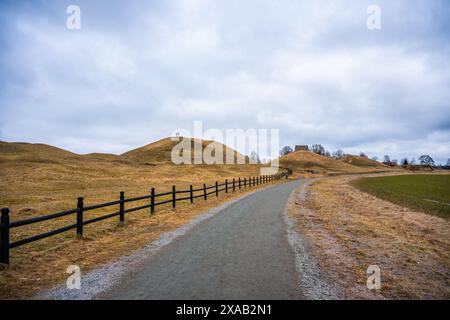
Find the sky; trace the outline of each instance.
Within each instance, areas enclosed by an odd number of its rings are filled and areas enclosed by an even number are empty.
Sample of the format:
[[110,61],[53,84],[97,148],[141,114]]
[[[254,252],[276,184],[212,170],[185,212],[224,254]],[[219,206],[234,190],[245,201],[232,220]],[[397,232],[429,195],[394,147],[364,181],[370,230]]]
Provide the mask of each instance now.
[[[280,146],[321,143],[331,152],[339,148],[349,153],[363,152],[381,159],[386,153],[393,159],[410,158],[429,153],[438,163],[445,163],[450,155],[450,0],[349,1],[252,0],[82,1],[2,1],[0,6],[0,141],[45,143],[79,153],[101,152],[120,153],[168,136],[178,129],[193,130],[194,121],[202,121],[204,129],[280,129]],[[65,11],[70,4],[78,5],[81,11],[81,29],[68,29],[66,22],[70,15]],[[367,26],[369,5],[377,5],[381,11],[380,29],[371,30]]]

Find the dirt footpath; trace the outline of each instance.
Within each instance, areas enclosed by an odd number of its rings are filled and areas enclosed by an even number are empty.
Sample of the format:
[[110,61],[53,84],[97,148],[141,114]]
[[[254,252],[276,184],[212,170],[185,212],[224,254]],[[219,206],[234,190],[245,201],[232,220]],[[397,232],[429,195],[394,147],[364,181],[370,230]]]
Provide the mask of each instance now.
[[[296,222],[295,228],[308,244],[308,250],[329,282],[334,284],[340,298],[373,299],[408,299],[412,298],[423,299],[450,299],[450,222],[445,219],[414,211],[395,205],[359,191],[347,183],[357,177],[338,177],[318,180],[310,185],[303,185],[298,188],[289,206],[289,214]],[[370,265],[378,265],[381,270],[381,290],[369,290],[366,285],[367,277],[366,268]]]

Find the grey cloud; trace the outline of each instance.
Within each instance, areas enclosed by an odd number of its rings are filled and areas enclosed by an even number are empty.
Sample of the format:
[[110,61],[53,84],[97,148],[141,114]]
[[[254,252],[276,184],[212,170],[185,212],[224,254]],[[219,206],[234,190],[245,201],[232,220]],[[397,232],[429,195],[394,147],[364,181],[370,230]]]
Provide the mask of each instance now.
[[78,152],[121,152],[168,135],[177,127],[191,130],[194,120],[203,120],[205,127],[230,128],[281,128],[282,144],[321,143],[329,147],[370,152],[379,155],[390,152],[399,159],[403,153],[416,157],[427,151],[443,163],[450,155],[448,114],[450,110],[449,14],[450,6],[447,1],[378,1],[382,11],[382,31],[370,31],[365,27],[366,9],[372,1],[230,1],[78,1],[82,11],[82,30],[70,31],[65,28],[65,9],[69,2],[54,1],[7,3],[0,4],[0,24],[5,32],[1,34],[0,74],[0,140],[46,142]]

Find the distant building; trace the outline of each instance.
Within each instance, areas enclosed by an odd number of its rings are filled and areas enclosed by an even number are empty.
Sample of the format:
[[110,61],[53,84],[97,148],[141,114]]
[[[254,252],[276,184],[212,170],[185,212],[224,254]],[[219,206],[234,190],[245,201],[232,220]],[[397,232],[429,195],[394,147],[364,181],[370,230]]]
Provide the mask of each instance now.
[[294,152],[295,151],[309,151],[309,149],[308,145],[296,145],[295,148]]

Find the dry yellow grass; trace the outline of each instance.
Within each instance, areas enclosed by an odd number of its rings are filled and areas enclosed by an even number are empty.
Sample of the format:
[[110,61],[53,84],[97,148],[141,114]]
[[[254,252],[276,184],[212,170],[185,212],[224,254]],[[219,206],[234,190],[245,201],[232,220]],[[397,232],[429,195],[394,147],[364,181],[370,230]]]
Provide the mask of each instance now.
[[[366,299],[380,298],[405,299],[417,298],[422,299],[450,299],[450,239],[450,223],[444,219],[401,207],[379,199],[353,188],[348,182],[355,178],[341,177],[320,180],[313,184],[306,193],[306,197],[296,197],[295,203],[291,204],[290,213],[296,220],[298,231],[307,239],[311,253],[316,259],[321,269],[340,290],[342,295],[347,298]],[[366,270],[369,265],[378,265],[381,269],[382,289],[378,292],[368,290],[365,285],[367,277]]]
[[[170,161],[170,149],[173,144],[168,138],[123,155],[96,154],[80,155],[50,146],[40,144],[10,143],[0,142],[0,176],[4,187],[0,191],[1,206],[11,208],[11,222],[63,210],[75,208],[77,196],[85,196],[85,206],[119,199],[119,191],[124,191],[127,198],[148,194],[151,187],[155,187],[157,193],[168,191],[172,185],[188,190],[190,183],[199,188],[205,181],[209,186],[218,180],[222,182],[227,178],[259,176],[260,165],[173,165]],[[71,231],[19,247],[11,249],[11,265],[0,272],[0,298],[27,297],[39,290],[56,284],[66,277],[65,268],[70,264],[79,264],[84,272],[123,255],[129,254],[143,245],[157,238],[161,232],[172,230],[187,222],[198,214],[246,191],[242,190],[233,194],[212,196],[206,202],[199,197],[192,206],[186,202],[177,204],[177,209],[173,212],[169,205],[157,207],[156,215],[150,216],[148,209],[126,215],[126,225],[120,228],[117,217],[85,226],[85,239],[79,242],[75,238],[75,231]],[[65,217],[26,226],[11,230],[11,241],[13,241],[75,223],[75,214]],[[116,211],[117,207],[85,212],[85,220]],[[132,203],[132,207],[146,204],[146,200]]]
[[[126,152],[121,155],[124,158],[132,161],[135,163],[146,164],[150,165],[158,163],[171,163],[171,154],[173,149],[179,142],[175,140],[174,142],[169,138],[165,138],[136,149]],[[249,159],[236,151],[218,142],[207,140],[191,139],[190,143],[191,147],[191,158],[192,163],[202,163],[202,153],[195,153],[195,150],[202,150],[206,153],[210,150],[206,149],[209,145],[215,148],[211,148],[211,155],[214,156],[216,149],[223,154],[220,158],[224,164],[226,161],[226,156],[228,152],[231,156],[235,164],[237,161],[238,157],[242,157],[247,164]]]
[[[382,171],[393,170],[384,165],[368,159],[364,159],[369,161],[371,165],[361,165],[361,161],[353,161],[356,163],[348,163],[348,157],[347,161],[343,161],[319,155],[309,151],[296,151],[288,154],[280,158],[280,166],[297,171],[300,169],[305,170],[311,170],[323,174],[335,172],[340,173],[358,173]],[[352,156],[352,159],[359,159],[359,157]]]
[[[1,205],[10,207],[13,220],[20,219],[49,212],[73,208],[76,204],[76,197],[84,196],[86,205],[119,199],[119,191],[124,191],[127,197],[147,194],[152,186],[159,192],[168,190],[173,184],[186,189],[191,183],[197,186],[205,182],[210,183],[227,178],[257,176],[260,168],[258,165],[183,165],[177,166],[170,163],[170,156],[166,154],[167,144],[161,142],[167,142],[167,138],[142,152],[139,149],[131,152],[140,160],[137,161],[128,155],[121,156],[101,154],[79,155],[46,145],[22,144],[0,142],[0,176],[4,185],[0,191]],[[156,158],[160,159],[164,156],[169,158],[162,162],[155,162]]]
[[364,157],[352,155],[347,155],[340,161],[350,164],[354,166],[366,168],[380,168],[384,169],[391,168],[379,162]]

